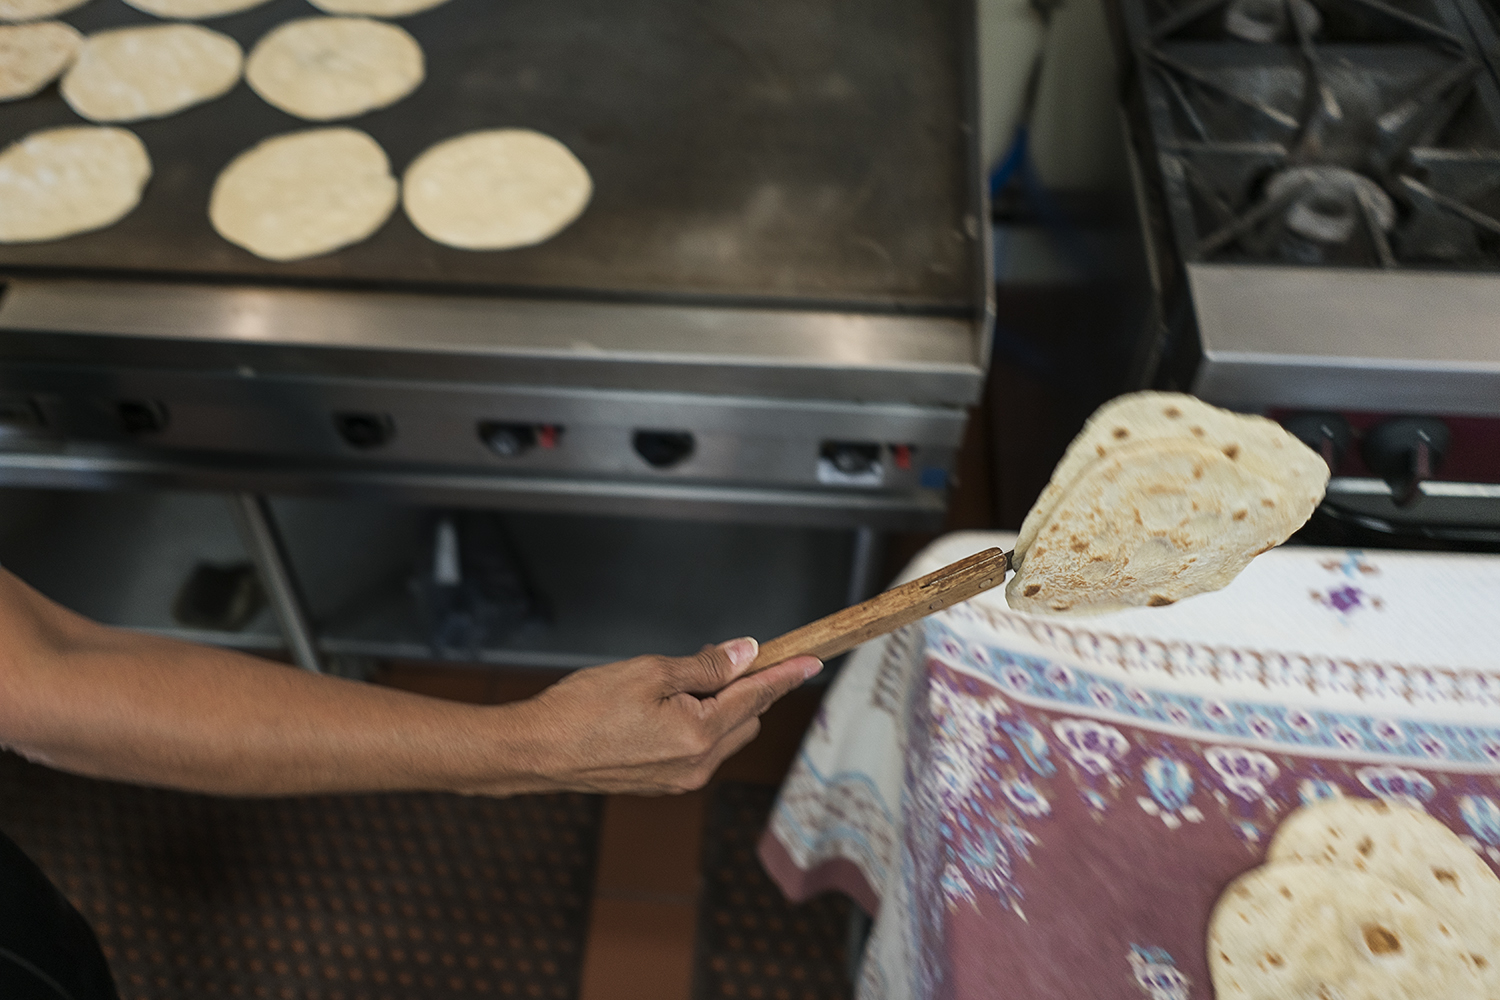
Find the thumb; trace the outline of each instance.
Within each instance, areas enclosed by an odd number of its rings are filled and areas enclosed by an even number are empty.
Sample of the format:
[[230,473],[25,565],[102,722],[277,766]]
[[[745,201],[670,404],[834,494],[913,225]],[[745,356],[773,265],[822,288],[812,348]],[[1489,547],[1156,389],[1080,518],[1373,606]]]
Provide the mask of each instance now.
[[756,658],[759,645],[754,638],[744,637],[720,643],[716,646],[705,646],[696,655],[668,660],[667,678],[672,694],[685,693],[696,695],[710,695],[718,692],[740,676]]

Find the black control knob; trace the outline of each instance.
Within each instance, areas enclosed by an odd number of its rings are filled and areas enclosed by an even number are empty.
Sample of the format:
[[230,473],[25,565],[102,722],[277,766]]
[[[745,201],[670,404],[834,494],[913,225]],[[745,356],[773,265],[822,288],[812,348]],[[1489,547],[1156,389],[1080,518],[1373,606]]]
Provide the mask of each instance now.
[[1391,485],[1393,498],[1398,506],[1409,506],[1420,498],[1420,484],[1434,475],[1442,463],[1450,443],[1451,434],[1446,424],[1435,418],[1406,417],[1388,420],[1372,428],[1365,436],[1362,447],[1362,454],[1368,467]]
[[165,429],[169,422],[169,414],[165,405],[157,401],[145,400],[124,400],[116,403],[116,410],[122,429],[132,435],[139,435],[157,433]]
[[395,437],[395,423],[388,414],[347,412],[335,414],[335,424],[340,437],[352,447],[363,450],[374,449],[385,445]]
[[839,473],[852,476],[868,473],[878,465],[880,457],[880,446],[874,443],[834,442],[824,442],[821,451],[821,456],[829,461]]
[[1317,412],[1300,412],[1283,419],[1283,425],[1288,431],[1321,456],[1332,472],[1337,470],[1352,440],[1352,431],[1347,420],[1337,413]]
[[651,466],[657,468],[667,468],[680,463],[692,455],[696,446],[692,433],[682,431],[638,430],[633,437],[633,448]]
[[517,457],[532,449],[537,443],[537,431],[533,425],[492,422],[488,422],[480,425],[479,432],[481,438],[492,451],[503,457]]

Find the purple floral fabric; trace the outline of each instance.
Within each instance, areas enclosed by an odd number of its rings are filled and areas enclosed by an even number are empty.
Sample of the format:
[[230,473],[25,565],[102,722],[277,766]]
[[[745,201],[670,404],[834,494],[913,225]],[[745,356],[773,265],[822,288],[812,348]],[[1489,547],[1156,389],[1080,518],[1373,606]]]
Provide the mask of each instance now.
[[[925,697],[911,698],[906,780],[910,796],[905,850],[910,893],[922,919],[915,921],[918,996],[967,998],[1208,1000],[1212,996],[1203,944],[1210,910],[1228,881],[1259,863],[1280,819],[1302,804],[1337,795],[1391,799],[1423,809],[1452,827],[1491,864],[1500,866],[1500,787],[1496,769],[1438,770],[1413,763],[1332,755],[1323,748],[1275,747],[1233,742],[1211,732],[1187,735],[1123,722],[1087,694],[1088,680],[1069,668],[1050,666],[1055,680],[1080,685],[1085,694],[1076,705],[1029,703],[1005,683],[993,649],[978,657],[947,642],[925,661]],[[1245,707],[1225,704],[1218,710],[1227,717]],[[1500,733],[1473,732],[1474,739],[1500,738]]]

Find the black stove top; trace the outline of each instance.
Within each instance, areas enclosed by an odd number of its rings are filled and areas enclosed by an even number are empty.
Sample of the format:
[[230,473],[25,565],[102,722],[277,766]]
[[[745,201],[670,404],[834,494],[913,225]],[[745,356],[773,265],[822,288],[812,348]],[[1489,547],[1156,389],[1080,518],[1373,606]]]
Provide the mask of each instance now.
[[1265,262],[1352,267],[1500,270],[1500,81],[1477,6],[1487,0],[1121,0],[1125,23],[1143,85],[1147,123],[1158,154],[1167,211],[1179,254],[1186,261]]
[[[468,289],[669,301],[804,304],[972,315],[983,272],[977,221],[980,193],[966,69],[974,36],[969,0],[454,0],[399,22],[424,46],[428,79],[407,99],[344,123],[367,131],[385,148],[398,175],[426,146],[477,127],[529,127],[554,135],[578,154],[595,179],[594,199],[577,222],[539,247],[479,253],[443,247],[421,236],[399,210],[371,239],[331,254],[286,264],[261,260],[214,234],[206,215],[210,186],[227,161],[266,136],[310,126],[262,101],[242,82],[222,98],[166,118],[128,126],[144,140],[156,168],[141,205],[121,222],[98,232],[46,243],[0,246],[0,274],[120,275],[367,288]],[[45,127],[80,123],[52,86],[36,97],[0,105],[0,144]],[[273,0],[206,25],[236,38],[246,50],[278,23],[319,13],[303,0]],[[117,0],[93,0],[64,18],[85,32],[157,21]]]

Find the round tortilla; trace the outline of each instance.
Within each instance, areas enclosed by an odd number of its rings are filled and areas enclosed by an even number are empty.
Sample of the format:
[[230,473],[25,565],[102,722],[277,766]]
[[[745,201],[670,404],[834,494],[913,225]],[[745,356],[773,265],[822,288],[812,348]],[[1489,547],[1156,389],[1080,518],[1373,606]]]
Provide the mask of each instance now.
[[1268,862],[1315,864],[1365,872],[1408,892],[1438,912],[1474,959],[1488,990],[1484,997],[1500,1000],[1500,881],[1490,867],[1447,826],[1422,812],[1403,806],[1370,799],[1340,798],[1316,803],[1293,812],[1280,826],[1268,851]]
[[152,167],[144,144],[130,131],[114,127],[70,126],[34,132],[0,152],[0,242],[15,243],[45,241],[99,229],[120,220],[138,204]]
[[0,101],[16,100],[34,95],[58,77],[75,59],[83,42],[83,36],[68,24],[56,20],[29,24],[0,26]]
[[309,0],[313,5],[328,14],[341,15],[367,16],[385,18],[397,18],[409,16],[434,8],[448,2],[448,0]]
[[560,142],[543,134],[525,129],[500,129],[469,133],[439,143],[422,153],[407,170],[403,182],[403,206],[412,223],[431,240],[458,248],[473,250],[499,250],[538,244],[557,234],[581,215],[594,189],[587,168]]
[[1274,421],[1259,416],[1236,413],[1216,407],[1183,393],[1144,391],[1119,396],[1099,408],[1069,446],[1022,525],[1015,548],[1017,565],[1021,564],[1056,505],[1089,466],[1121,448],[1149,440],[1195,440],[1233,456],[1252,472],[1271,480],[1290,497],[1316,497],[1320,501],[1328,480],[1328,469],[1319,456]]
[[213,226],[224,238],[261,257],[279,262],[316,256],[361,241],[377,231],[393,211],[397,200],[397,184],[384,151],[368,134],[352,128],[340,127],[304,131],[269,138],[236,157],[218,176],[211,195],[209,213]]
[[349,117],[392,104],[413,91],[425,77],[423,53],[417,41],[402,28],[366,18],[316,17],[286,22],[267,34],[254,46],[246,65],[246,81],[265,101],[288,113],[308,120],[325,121]]
[[1274,864],[1252,870],[1229,885],[1217,903],[1210,920],[1207,941],[1208,964],[1217,1000],[1287,1000],[1293,998],[1344,1000],[1472,1000],[1485,997],[1475,964],[1438,913],[1411,893],[1356,870],[1304,864]]
[[215,18],[245,11],[262,4],[268,0],[124,0],[130,6],[163,19],[182,20],[197,20]]
[[232,38],[194,24],[169,24],[118,29],[90,35],[61,85],[62,96],[78,115],[99,122],[127,122],[163,117],[223,95],[239,80],[243,59],[239,44]]
[[1062,497],[1005,592],[1011,609],[1039,612],[1097,613],[1132,606],[1160,606],[1225,586],[1258,554],[1281,543],[1309,517],[1315,501],[1293,497],[1215,448],[1193,441],[1144,441],[1119,449],[1090,466]]
[[51,18],[83,6],[89,0],[0,0],[0,21],[11,22],[24,22]]

